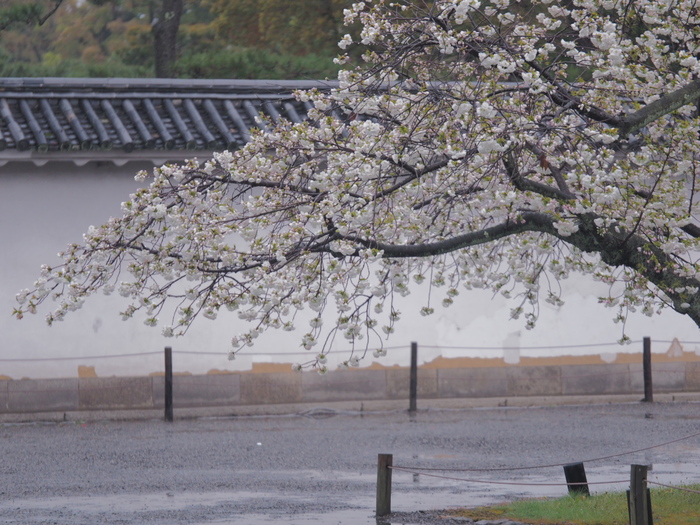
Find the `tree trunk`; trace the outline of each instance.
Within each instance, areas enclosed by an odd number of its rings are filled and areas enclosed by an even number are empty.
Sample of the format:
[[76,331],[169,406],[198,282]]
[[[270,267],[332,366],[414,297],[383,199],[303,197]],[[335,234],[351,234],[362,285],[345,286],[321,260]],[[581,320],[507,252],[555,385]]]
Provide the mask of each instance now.
[[155,67],[155,76],[161,78],[170,78],[174,76],[174,64],[177,58],[177,37],[183,6],[183,0],[162,0],[162,4],[153,21],[152,30],[154,45]]

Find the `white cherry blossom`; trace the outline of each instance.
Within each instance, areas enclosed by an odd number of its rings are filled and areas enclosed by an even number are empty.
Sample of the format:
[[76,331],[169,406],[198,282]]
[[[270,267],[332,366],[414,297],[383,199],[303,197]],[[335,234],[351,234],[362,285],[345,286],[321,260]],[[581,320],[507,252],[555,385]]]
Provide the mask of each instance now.
[[337,90],[297,92],[296,99],[314,104],[308,123],[281,122],[266,133],[254,133],[244,148],[136,175],[149,184],[124,200],[121,216],[88,230],[82,244],[67,247],[58,266],[44,266],[34,287],[18,293],[17,318],[55,301],[46,322],[59,322],[94,293],[116,290],[131,303],[120,315],[152,325],[162,323],[164,336],[182,335],[196,318],[215,319],[223,309],[232,311],[251,328],[232,338],[231,358],[241,348],[253,345],[264,329],[295,330],[295,316],[305,308],[315,313],[304,334],[295,336],[310,358],[293,368],[313,367],[326,374],[329,343],[338,334],[357,351],[340,366],[356,366],[364,354],[382,357],[384,340],[394,332],[401,316],[393,300],[417,287],[431,289],[419,312],[430,316],[438,303],[449,307],[458,291],[484,287],[513,300],[512,316],[530,328],[536,323],[540,299],[560,305],[558,281],[577,271],[610,285],[610,294],[600,302],[616,310],[613,319],[623,324],[629,312],[639,310],[649,316],[667,306],[700,323],[698,240],[700,141],[698,59],[700,28],[693,3],[637,0],[631,10],[626,2],[574,0],[565,7],[549,1],[532,0],[533,10],[510,9],[510,1],[437,0],[432,4],[399,0],[366,0],[343,12],[347,25],[359,24],[359,32],[343,37],[340,48],[369,45],[361,64],[353,68],[345,54]]

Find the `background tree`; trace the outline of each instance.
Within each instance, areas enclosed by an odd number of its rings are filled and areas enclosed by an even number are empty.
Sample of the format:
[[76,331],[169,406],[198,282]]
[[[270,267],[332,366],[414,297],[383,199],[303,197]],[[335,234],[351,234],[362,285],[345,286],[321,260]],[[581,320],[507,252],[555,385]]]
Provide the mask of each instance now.
[[[8,76],[104,76],[123,74],[131,67],[122,60],[126,46],[134,47],[130,35],[139,27],[146,31],[151,30],[139,12],[132,10],[133,4],[125,2],[105,2],[100,5],[74,0],[64,0],[59,10],[41,27],[24,26],[4,32],[1,41],[3,54],[8,58],[2,62],[2,75]],[[143,76],[147,70],[145,66],[131,68],[139,74],[123,76]],[[153,63],[151,40],[145,43],[149,47],[148,60],[139,64]]]
[[42,25],[62,4],[63,0],[21,1],[4,0],[0,5],[0,32],[16,25]]
[[155,61],[155,73],[156,77],[173,77],[175,72],[174,66],[178,53],[178,33],[183,7],[183,0],[162,0],[162,1],[152,21],[152,26]]
[[155,73],[155,77],[174,77],[174,65],[178,57],[179,46],[178,33],[183,12],[183,0],[133,0],[129,2],[122,0],[89,0],[96,6],[111,6],[115,8],[123,8],[127,3],[132,10],[140,11],[142,21],[149,24],[152,39]]
[[[253,327],[233,338],[233,353],[269,328],[294,329],[297,311],[307,308],[316,314],[299,338],[307,350],[320,345],[322,351],[308,362],[325,372],[325,347],[339,333],[362,352],[380,346],[401,315],[392,299],[416,288],[425,295],[424,316],[433,313],[436,301],[447,307],[464,289],[487,288],[514,300],[512,317],[524,316],[528,328],[537,321],[539,300],[562,304],[558,282],[575,270],[611,285],[602,302],[617,309],[617,322],[637,308],[649,315],[666,306],[700,323],[698,244],[698,175],[700,168],[699,120],[695,104],[700,96],[700,64],[696,56],[700,27],[693,5],[634,0],[620,4],[594,0],[577,0],[566,6],[533,0],[532,10],[512,10],[508,1],[444,0],[426,4],[378,0],[361,2],[345,13],[345,23],[362,23],[360,34],[343,36],[342,47],[358,42],[370,47],[360,67],[341,72],[339,90],[297,94],[300,100],[313,100],[312,123],[283,123],[270,133],[260,133],[241,151],[220,153],[204,165],[166,166],[154,172],[153,181],[123,204],[124,215],[86,233],[84,244],[68,247],[61,266],[44,269],[34,288],[20,293],[16,316],[35,311],[49,296],[60,302],[46,320],[57,322],[97,290],[117,291],[134,302],[122,315],[127,319],[141,312],[148,325],[160,324],[166,337],[183,332],[198,315],[213,319],[228,308]],[[346,114],[345,120],[333,118],[332,110]],[[345,364],[357,364],[357,354]]]
[[228,78],[267,78],[300,79],[335,77],[339,68],[332,62],[338,53],[337,43],[342,35],[343,23],[343,10],[351,5],[352,0],[208,0],[202,5],[209,9],[214,18],[209,26],[214,32],[217,44],[205,50],[183,57],[178,66],[180,76]]
[[[212,4],[179,0],[63,0],[61,9],[41,28],[16,23],[3,34],[0,43],[0,74],[7,76],[107,76],[138,77],[164,75],[185,78],[284,78],[301,79],[335,77],[339,68],[333,61],[339,51],[337,45],[338,20],[342,20],[342,3],[286,2],[253,2],[249,13],[245,8],[247,0],[234,0]],[[326,4],[334,9],[324,17],[322,7]]]
[[[14,48],[16,54],[30,59],[36,56],[40,61],[41,55],[37,50],[37,43],[18,35],[26,35],[38,26],[42,26],[58,9],[64,0],[45,1],[23,2],[7,1],[0,3],[0,29],[3,33],[3,39],[10,49]],[[22,45],[17,45],[19,40]]]
[[316,54],[324,51],[332,55],[337,54],[337,44],[344,33],[343,20],[343,11],[352,5],[352,0],[208,0],[206,4],[216,16],[213,25],[220,39],[233,45],[263,48],[288,54],[301,55]]

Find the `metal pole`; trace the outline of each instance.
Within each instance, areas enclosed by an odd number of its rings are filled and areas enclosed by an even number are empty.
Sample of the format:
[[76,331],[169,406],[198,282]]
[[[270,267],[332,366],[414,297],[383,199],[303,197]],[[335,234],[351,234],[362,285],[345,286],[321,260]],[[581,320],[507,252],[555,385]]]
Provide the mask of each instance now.
[[391,512],[391,493],[392,471],[391,467],[393,464],[393,455],[389,454],[378,454],[378,460],[377,483],[376,517],[389,515]]
[[165,347],[165,409],[164,418],[166,422],[173,422],[173,382],[172,359],[172,351],[171,347]]
[[643,402],[653,402],[652,370],[651,357],[651,341],[650,337],[643,337],[643,364],[644,386],[644,397]]
[[574,495],[583,495],[587,496],[590,495],[584,464],[582,463],[575,463],[563,466],[568,487],[569,494]]
[[647,471],[648,467],[645,465],[631,465],[631,470],[630,493],[629,503],[630,525],[652,525],[649,520],[649,504],[647,492]]
[[409,412],[415,412],[417,409],[417,359],[418,347],[417,342],[411,342],[411,357],[410,380],[410,395]]

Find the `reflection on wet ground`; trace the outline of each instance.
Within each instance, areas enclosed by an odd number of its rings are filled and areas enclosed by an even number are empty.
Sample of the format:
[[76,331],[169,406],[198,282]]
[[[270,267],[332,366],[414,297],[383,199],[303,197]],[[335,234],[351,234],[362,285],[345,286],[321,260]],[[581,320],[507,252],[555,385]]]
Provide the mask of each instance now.
[[[103,495],[72,497],[32,498],[0,502],[0,514],[13,509],[32,510],[32,523],[41,523],[42,517],[53,523],[63,523],[54,519],[65,512],[85,518],[118,515],[124,522],[137,523],[144,513],[167,511],[172,512],[211,508],[231,506],[234,516],[222,520],[190,521],[186,523],[247,524],[262,524],[273,523],[298,524],[329,523],[361,525],[377,525],[374,515],[375,495],[371,491],[358,497],[356,489],[349,494],[333,503],[343,509],[330,512],[316,511],[320,501],[312,494],[249,492],[170,492],[149,494]],[[567,492],[563,468],[551,467],[537,474],[527,471],[508,475],[483,472],[434,472],[417,474],[397,471],[393,474],[392,510],[404,512],[455,507],[476,507],[522,498],[564,496]],[[700,483],[700,458],[689,451],[687,462],[652,464],[648,480],[671,485]],[[629,465],[623,462],[613,465],[596,466],[592,464],[586,467],[591,494],[623,490],[629,487]],[[292,476],[323,481],[325,479],[342,480],[351,485],[373,486],[374,480],[370,475],[309,471],[279,472],[280,477]],[[266,512],[236,514],[236,506],[243,508],[269,508]],[[391,523],[390,519],[380,523]]]
[[[468,466],[511,467],[502,471],[393,471],[392,510],[407,513],[453,507],[477,507],[519,498],[564,496],[567,492],[562,466],[528,470],[517,467],[568,460],[584,461],[591,492],[624,491],[629,484],[630,463],[652,465],[649,481],[672,485],[700,482],[700,434],[695,423],[686,421],[699,412],[696,405],[654,405],[654,418],[647,417],[650,407],[634,405],[429,412],[408,419],[404,413],[386,413],[365,416],[329,417],[326,410],[302,417],[179,421],[176,425],[148,422],[0,426],[3,461],[0,465],[0,523],[75,525],[150,523],[156,525],[191,524],[330,524],[375,525],[376,451],[392,451],[395,466],[451,467]],[[391,525],[410,525],[410,521],[397,517]],[[608,459],[590,461],[605,454]]]

